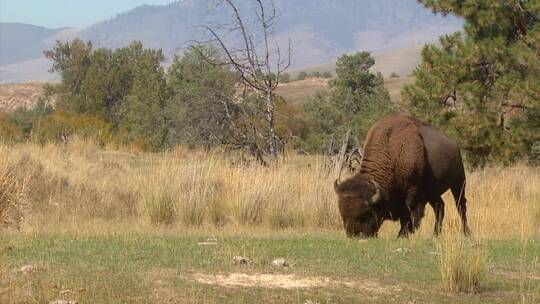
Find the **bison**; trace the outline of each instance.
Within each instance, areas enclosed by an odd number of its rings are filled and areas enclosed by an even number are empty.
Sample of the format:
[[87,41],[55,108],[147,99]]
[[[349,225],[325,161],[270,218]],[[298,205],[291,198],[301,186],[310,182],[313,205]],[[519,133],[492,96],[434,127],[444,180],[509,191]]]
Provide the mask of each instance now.
[[401,228],[397,237],[407,236],[418,228],[427,202],[433,207],[436,218],[434,233],[440,235],[444,212],[444,202],[440,196],[450,188],[453,195],[461,219],[463,232],[469,234],[466,215],[465,174],[459,147],[457,143],[435,128],[412,118],[402,115],[392,115],[377,122],[369,131],[365,141],[363,158],[358,173],[343,182],[335,181],[334,188],[339,200],[339,209],[347,236],[376,236],[384,220],[400,221]]

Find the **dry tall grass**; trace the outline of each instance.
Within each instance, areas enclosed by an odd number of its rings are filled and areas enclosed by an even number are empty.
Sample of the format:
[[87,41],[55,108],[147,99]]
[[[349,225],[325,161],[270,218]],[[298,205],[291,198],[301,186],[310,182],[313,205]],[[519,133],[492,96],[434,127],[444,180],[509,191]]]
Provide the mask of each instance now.
[[[139,154],[100,150],[96,146],[73,139],[67,146],[23,144],[14,146],[0,145],[0,158],[5,159],[9,155],[9,164],[13,169],[18,181],[27,180],[27,197],[30,207],[24,227],[32,231],[73,229],[79,231],[86,229],[99,229],[94,225],[81,225],[81,223],[99,222],[126,227],[150,227],[163,224],[178,229],[189,227],[263,227],[267,229],[295,228],[308,229],[342,229],[331,178],[325,177],[321,159],[317,157],[293,156],[276,169],[267,169],[256,166],[237,165],[224,155],[178,149],[172,152],[157,154]],[[540,169],[523,166],[516,166],[509,168],[489,168],[468,173],[468,209],[470,225],[474,236],[478,238],[500,238],[535,237],[540,236]],[[459,228],[459,220],[453,199],[448,193],[444,197],[446,204],[445,232],[453,232]],[[434,219],[432,211],[428,211],[419,231],[413,237],[432,237]],[[398,223],[384,223],[380,237],[396,237],[398,229]]]
[[458,292],[475,293],[479,291],[483,280],[483,276],[487,273],[488,267],[487,251],[482,245],[474,242],[469,239],[450,237],[445,237],[440,240],[439,247],[439,251],[441,252],[440,267],[442,283],[444,288],[453,292]]
[[9,166],[9,161],[7,156],[1,159],[0,170],[0,227],[14,227],[18,228],[24,219],[25,209],[24,193],[25,179],[18,179],[15,172],[16,168]]

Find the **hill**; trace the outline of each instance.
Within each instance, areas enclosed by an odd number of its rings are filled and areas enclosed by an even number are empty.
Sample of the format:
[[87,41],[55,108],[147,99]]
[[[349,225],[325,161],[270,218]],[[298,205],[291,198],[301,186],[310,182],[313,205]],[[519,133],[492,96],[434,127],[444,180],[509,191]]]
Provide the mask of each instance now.
[[[374,71],[382,72],[383,76],[388,77],[393,73],[405,77],[409,76],[421,60],[421,50],[424,45],[413,46],[394,49],[389,49],[381,51],[374,51],[373,56],[376,62],[373,68]],[[334,75],[336,66],[335,62],[297,69],[290,70],[290,74],[294,79],[300,71],[305,71],[309,73],[317,71],[321,73],[325,72],[329,72]]]
[[[43,93],[43,83],[35,82],[30,83],[8,84],[0,84],[0,111],[12,111],[21,106],[30,108],[35,105],[39,98]],[[285,84],[281,84],[277,90],[277,93],[291,103],[302,103],[312,96],[318,91],[326,91],[328,88],[328,79],[316,78],[310,78],[300,81],[295,81]],[[390,93],[392,100],[397,101],[400,97],[400,92],[402,87],[413,82],[415,78],[409,77],[403,77],[399,78],[386,78],[385,81]]]
[[[318,78],[306,78],[308,79],[282,84],[281,83],[276,92],[279,95],[289,102],[294,103],[302,103],[306,101],[319,91],[323,92],[328,90],[328,79]],[[395,102],[401,98],[401,90],[404,85],[411,84],[414,82],[414,78],[409,76],[410,77],[389,78],[385,78],[385,83],[389,91],[391,99]]]
[[50,45],[50,39],[65,29],[50,29],[42,27],[18,23],[0,23],[0,66],[3,66],[28,60],[38,58],[42,56],[42,51]]
[[0,84],[0,112],[8,111],[6,112],[12,111],[19,107],[25,107],[30,108],[34,106],[40,97],[43,93],[43,83],[22,83],[20,84]]
[[[275,34],[277,43],[282,43],[291,38],[294,45],[294,68],[298,69],[334,61],[337,56],[343,53],[361,50],[366,50],[378,53],[414,47],[433,40],[443,34],[460,30],[462,26],[462,20],[452,17],[444,17],[433,14],[413,0],[404,0],[356,1],[352,0],[336,1],[319,0],[307,1],[297,1],[275,0],[281,15]],[[52,47],[56,39],[72,39],[76,37],[92,41],[95,46],[113,48],[127,45],[133,40],[141,40],[147,47],[162,48],[169,61],[175,53],[179,53],[191,41],[204,38],[199,25],[211,22],[223,22],[228,19],[228,12],[220,8],[216,8],[212,1],[190,1],[184,0],[161,6],[144,5],[83,29],[45,29],[27,25],[0,23],[2,34],[0,38],[0,53],[3,60],[0,66],[0,82],[23,82],[33,80],[50,80],[51,76],[47,72],[48,63],[41,55],[43,50]],[[251,9],[247,1],[239,1],[241,12],[247,12]],[[24,48],[24,52],[16,51]]]

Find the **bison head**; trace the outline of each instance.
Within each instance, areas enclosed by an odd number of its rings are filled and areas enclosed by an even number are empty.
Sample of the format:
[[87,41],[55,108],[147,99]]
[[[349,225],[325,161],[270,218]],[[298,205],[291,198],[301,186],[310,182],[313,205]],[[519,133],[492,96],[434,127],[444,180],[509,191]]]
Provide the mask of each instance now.
[[341,184],[336,180],[334,184],[334,190],[338,196],[339,204],[339,210],[344,223],[344,227],[348,236],[363,236],[372,237],[376,236],[381,225],[381,221],[374,208],[382,199],[381,188],[374,180],[364,181],[350,180],[346,181]]

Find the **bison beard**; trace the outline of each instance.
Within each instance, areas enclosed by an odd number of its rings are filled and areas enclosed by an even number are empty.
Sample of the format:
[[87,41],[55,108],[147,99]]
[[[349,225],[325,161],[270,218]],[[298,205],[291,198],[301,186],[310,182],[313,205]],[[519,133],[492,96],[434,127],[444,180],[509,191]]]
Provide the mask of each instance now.
[[469,234],[466,216],[465,177],[464,169],[459,147],[457,143],[433,127],[402,115],[393,115],[379,121],[369,130],[364,147],[364,156],[358,173],[342,183],[335,181],[334,188],[339,200],[339,210],[343,220],[345,230],[348,236],[376,236],[384,220],[400,221],[401,227],[398,237],[406,236],[417,229],[424,214],[425,205],[429,202],[435,212],[436,220],[434,233],[440,234],[444,215],[444,202],[440,196],[450,188],[454,197],[461,220],[463,232]]

